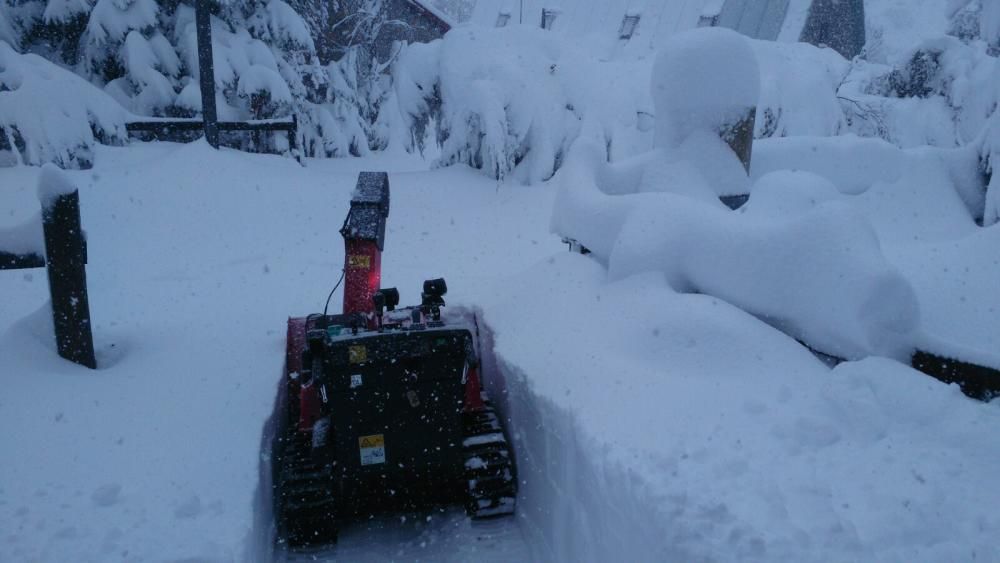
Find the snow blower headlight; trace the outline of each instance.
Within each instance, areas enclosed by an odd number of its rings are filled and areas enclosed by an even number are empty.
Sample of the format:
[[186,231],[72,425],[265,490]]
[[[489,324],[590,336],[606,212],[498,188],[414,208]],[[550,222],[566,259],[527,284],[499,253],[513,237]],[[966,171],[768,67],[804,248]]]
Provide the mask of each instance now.
[[447,293],[447,286],[443,278],[428,280],[424,281],[422,296],[422,304],[421,309],[425,315],[430,315],[434,321],[440,321],[441,317],[440,308],[445,305],[443,295]]
[[395,288],[385,288],[378,291],[372,296],[376,311],[381,312],[383,308],[387,309],[389,311],[393,311],[399,303],[399,291]]
[[445,281],[442,277],[437,279],[427,280],[423,282],[423,296],[425,299],[429,297],[434,298],[435,301],[439,301],[443,303],[443,297],[447,292],[447,286]]

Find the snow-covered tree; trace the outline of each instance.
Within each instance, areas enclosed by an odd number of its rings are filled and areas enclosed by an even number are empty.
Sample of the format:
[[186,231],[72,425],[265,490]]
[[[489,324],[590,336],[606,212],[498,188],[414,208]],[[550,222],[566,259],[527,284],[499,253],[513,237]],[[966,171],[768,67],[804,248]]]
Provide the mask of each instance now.
[[[307,156],[359,155],[388,146],[390,123],[397,114],[389,69],[399,51],[386,31],[409,24],[394,17],[389,3],[381,0],[232,0],[210,3],[218,116],[223,120],[266,119],[297,115],[299,144]],[[197,116],[202,110],[193,0],[0,0],[0,38],[17,50],[31,51],[81,74],[136,116]],[[225,134],[223,142],[247,148],[278,151],[286,150],[285,135]]]
[[536,181],[549,178],[558,169],[565,151],[581,129],[580,119],[560,76],[558,60],[547,46],[545,32],[529,29],[498,30],[469,28],[427,45],[409,45],[395,69],[395,85],[398,103],[411,132],[411,148],[419,150],[424,146],[433,122],[436,135],[434,140],[442,150],[437,165],[464,163],[500,181],[513,173],[524,181]]
[[0,153],[12,154],[14,162],[30,165],[40,165],[46,162],[54,162],[65,168],[89,168],[93,160],[93,146],[95,142],[119,144],[126,140],[125,111],[111,99],[84,79],[34,54],[20,54],[4,41],[0,41]]

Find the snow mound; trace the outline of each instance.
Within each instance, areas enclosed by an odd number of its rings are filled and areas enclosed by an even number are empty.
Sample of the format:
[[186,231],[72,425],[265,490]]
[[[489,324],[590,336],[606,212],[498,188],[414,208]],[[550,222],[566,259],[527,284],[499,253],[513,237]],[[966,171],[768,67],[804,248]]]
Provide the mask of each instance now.
[[657,56],[652,75],[652,92],[657,115],[656,146],[670,146],[678,143],[697,130],[717,131],[724,126],[736,123],[757,105],[760,87],[760,73],[754,52],[747,40],[736,32],[722,28],[703,28],[679,34],[668,40]]
[[[621,279],[645,272],[661,272],[675,291],[704,293],[724,299],[764,319],[825,353],[855,359],[874,354],[904,357],[910,350],[919,322],[919,306],[911,286],[885,259],[873,226],[863,213],[836,199],[839,194],[830,182],[809,173],[770,175],[761,183],[761,196],[752,195],[746,213],[732,213],[718,202],[706,177],[691,169],[689,174],[653,175],[671,153],[659,151],[621,164],[607,164],[593,158],[598,149],[583,143],[570,156],[560,183],[552,224],[554,232],[576,239],[608,266],[611,279]],[[774,196],[795,192],[799,201],[781,201],[785,214]],[[700,194],[691,190],[701,183]]]
[[770,215],[781,217],[795,216],[812,210],[822,203],[842,199],[841,193],[831,181],[819,175],[808,172],[793,170],[780,170],[764,175],[754,183],[749,199],[740,209],[742,213],[759,216],[763,219]]
[[684,293],[702,293],[725,299],[827,354],[855,359],[871,355],[906,357],[911,352],[912,334],[919,324],[919,307],[912,287],[883,257],[873,229],[863,216],[842,203],[821,203],[800,216],[783,220],[774,215],[736,214],[681,197],[664,196],[660,202],[648,202],[631,213],[623,227],[609,261],[609,276],[615,280],[650,271],[662,271],[672,288]]
[[120,144],[128,141],[125,126],[126,112],[111,98],[81,78],[33,54],[22,55],[13,50],[7,43],[0,41],[0,131],[6,138],[0,141],[0,147],[7,146],[12,147],[23,164],[38,165],[47,162],[54,162],[64,168],[90,168],[93,158],[93,146],[95,142]]
[[975,219],[983,216],[986,187],[979,170],[980,162],[976,146],[957,149],[920,148],[904,150],[878,139],[863,139],[850,134],[836,137],[795,137],[758,140],[755,144],[751,176],[757,182],[770,173],[783,170],[798,170],[818,175],[830,182],[843,194],[856,197],[846,198],[869,218],[883,242],[896,244],[959,238],[970,234],[976,228]]

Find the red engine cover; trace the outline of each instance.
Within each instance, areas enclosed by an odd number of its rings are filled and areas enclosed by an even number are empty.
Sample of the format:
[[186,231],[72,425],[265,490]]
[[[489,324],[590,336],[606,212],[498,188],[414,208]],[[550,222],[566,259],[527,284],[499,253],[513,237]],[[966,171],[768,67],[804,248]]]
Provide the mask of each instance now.
[[345,280],[343,314],[362,313],[369,313],[373,311],[373,306],[372,296],[380,289],[381,273],[381,253],[375,241],[367,240],[345,240]]

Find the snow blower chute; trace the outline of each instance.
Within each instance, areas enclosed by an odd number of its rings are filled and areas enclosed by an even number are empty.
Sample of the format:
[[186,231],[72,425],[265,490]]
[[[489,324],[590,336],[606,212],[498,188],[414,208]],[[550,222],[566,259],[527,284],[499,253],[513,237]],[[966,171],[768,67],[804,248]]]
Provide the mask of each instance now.
[[399,293],[395,288],[381,289],[381,258],[389,209],[388,174],[365,172],[360,175],[341,233],[345,241],[343,314],[316,314],[288,321],[285,373],[287,419],[275,449],[274,482],[275,513],[279,541],[294,547],[334,542],[339,523],[389,510],[411,510],[462,503],[473,519],[514,513],[516,482],[512,453],[499,420],[480,385],[476,318],[467,312],[442,310],[447,289],[444,279],[425,280],[419,306],[398,308]]

